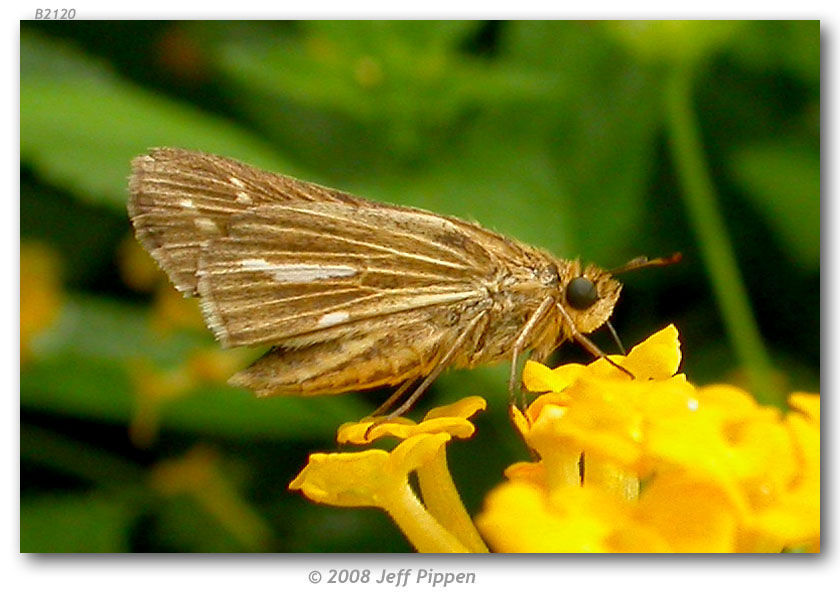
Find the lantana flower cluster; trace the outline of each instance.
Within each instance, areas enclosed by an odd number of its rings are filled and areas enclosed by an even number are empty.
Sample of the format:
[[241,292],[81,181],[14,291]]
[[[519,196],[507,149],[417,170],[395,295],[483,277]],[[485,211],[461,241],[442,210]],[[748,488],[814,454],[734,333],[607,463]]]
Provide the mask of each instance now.
[[[524,410],[512,409],[513,422],[535,458],[508,466],[504,481],[489,493],[480,512],[473,520],[464,508],[447,466],[445,449],[450,440],[470,438],[475,429],[469,419],[486,404],[475,396],[432,411],[419,423],[403,419],[362,421],[341,426],[339,442],[362,445],[390,435],[402,441],[390,452],[379,449],[313,455],[289,488],[299,490],[313,501],[348,507],[374,506],[386,511],[419,552],[619,552],[740,552],[819,551],[820,526],[819,395],[799,393],[791,395],[787,412],[757,404],[747,392],[729,385],[693,386],[677,370],[681,361],[677,329],[670,325],[632,349],[628,355],[609,357],[635,377],[600,359],[588,365],[568,364],[554,369],[529,361],[522,374],[525,388],[540,395]],[[409,483],[410,473],[417,473],[419,496]]]

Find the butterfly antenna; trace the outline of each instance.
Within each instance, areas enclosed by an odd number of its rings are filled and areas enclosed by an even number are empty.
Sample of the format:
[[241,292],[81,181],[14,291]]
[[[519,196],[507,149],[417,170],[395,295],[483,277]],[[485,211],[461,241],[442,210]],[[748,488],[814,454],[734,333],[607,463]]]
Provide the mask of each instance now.
[[668,257],[649,259],[646,256],[638,257],[619,267],[608,271],[608,274],[615,275],[643,268],[654,266],[667,266],[681,261],[682,255],[679,251]]

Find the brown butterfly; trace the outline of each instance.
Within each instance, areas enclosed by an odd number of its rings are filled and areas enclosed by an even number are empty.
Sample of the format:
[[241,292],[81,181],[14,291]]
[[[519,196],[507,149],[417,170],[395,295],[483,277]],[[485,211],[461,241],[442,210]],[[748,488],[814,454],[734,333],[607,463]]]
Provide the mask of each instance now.
[[290,394],[334,394],[383,386],[400,386],[377,414],[404,399],[393,415],[404,413],[446,367],[467,368],[502,360],[511,360],[510,390],[512,398],[519,358],[530,349],[535,360],[543,360],[565,340],[574,339],[596,356],[605,356],[585,335],[607,323],[622,287],[611,275],[644,266],[674,262],[679,256],[657,260],[637,259],[612,272],[555,256],[465,221],[417,209],[380,204],[328,188],[257,169],[227,158],[179,149],[160,148],[133,160],[128,210],[139,240],[184,295],[199,297],[206,322],[223,346],[271,345],[272,349],[255,363],[232,377],[231,384],[250,388],[259,396]]

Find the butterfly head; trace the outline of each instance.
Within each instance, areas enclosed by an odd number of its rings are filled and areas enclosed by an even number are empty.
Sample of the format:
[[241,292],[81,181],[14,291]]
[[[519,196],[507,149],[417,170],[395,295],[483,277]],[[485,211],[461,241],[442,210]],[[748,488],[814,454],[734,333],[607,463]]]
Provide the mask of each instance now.
[[580,333],[589,333],[597,329],[605,323],[610,316],[619,297],[622,285],[606,271],[594,265],[581,266],[579,262],[573,261],[559,281],[561,295],[560,302]]

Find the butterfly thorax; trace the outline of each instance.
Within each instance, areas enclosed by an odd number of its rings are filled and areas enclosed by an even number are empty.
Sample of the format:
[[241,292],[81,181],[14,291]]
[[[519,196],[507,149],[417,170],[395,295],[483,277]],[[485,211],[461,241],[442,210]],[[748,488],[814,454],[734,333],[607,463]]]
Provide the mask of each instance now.
[[[546,356],[559,345],[573,336],[571,326],[562,316],[561,308],[571,319],[578,332],[588,333],[600,327],[609,318],[620,291],[620,284],[604,271],[592,265],[584,267],[576,260],[569,261],[557,259],[545,252],[533,250],[524,264],[518,265],[507,264],[484,283],[486,298],[476,307],[486,311],[486,322],[476,337],[472,358],[467,362],[472,365],[510,358],[514,344],[528,321],[544,302],[551,304],[534,327],[526,342],[527,348],[536,350],[539,355]],[[585,277],[594,284],[597,294],[596,303],[584,310],[580,310],[569,304],[566,295],[567,286],[575,277]]]

